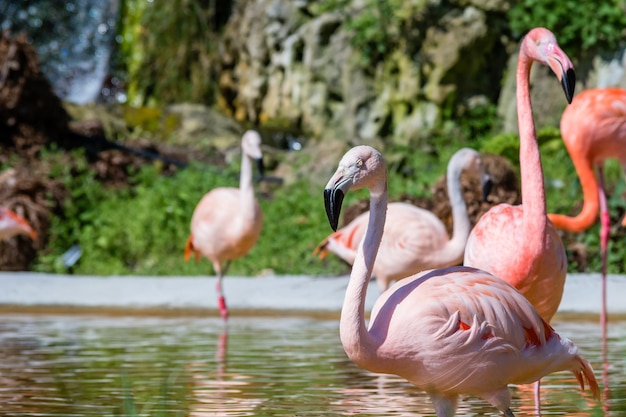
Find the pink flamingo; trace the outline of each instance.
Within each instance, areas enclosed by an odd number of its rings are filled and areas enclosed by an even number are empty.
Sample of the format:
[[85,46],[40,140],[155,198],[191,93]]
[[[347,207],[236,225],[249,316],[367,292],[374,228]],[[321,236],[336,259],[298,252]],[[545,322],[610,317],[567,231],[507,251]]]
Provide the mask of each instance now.
[[567,270],[565,250],[557,231],[547,218],[543,174],[532,114],[529,89],[529,75],[533,61],[548,65],[562,83],[567,100],[571,102],[575,81],[572,63],[558,45],[554,35],[545,28],[535,28],[526,35],[521,44],[517,69],[517,104],[520,141],[520,165],[522,205],[514,206],[502,204],[493,207],[481,217],[470,234],[466,247],[464,265],[482,269],[503,279],[515,287],[526,296],[544,319],[549,322],[556,312],[561,301]]
[[[561,120],[561,135],[579,177],[583,193],[583,207],[580,213],[573,217],[560,214],[547,214],[557,228],[575,232],[581,232],[589,228],[595,221],[600,210],[601,227],[600,235],[601,263],[601,307],[600,318],[602,343],[603,373],[605,395],[608,396],[608,354],[607,327],[608,317],[606,304],[607,290],[607,256],[610,228],[610,221],[604,184],[603,167],[605,160],[615,157],[626,171],[626,90],[617,88],[598,88],[584,91],[577,95],[563,113]],[[626,217],[622,220],[622,225],[626,225]],[[594,173],[594,166],[597,171],[597,179]]]
[[[601,228],[600,237],[602,264],[602,294],[601,325],[604,330],[607,322],[606,301],[607,250],[610,230],[610,222],[604,186],[603,167],[605,160],[612,158],[618,159],[623,168],[626,169],[626,90],[615,88],[602,88],[583,91],[573,99],[571,105],[566,108],[561,119],[561,135],[574,165],[581,183],[584,199],[582,211],[574,217],[558,214],[547,214],[557,228],[580,233],[593,225],[600,209]],[[598,178],[594,173],[594,166],[597,170]]]
[[[566,253],[562,242],[555,227],[547,219],[544,183],[539,148],[537,143],[530,98],[529,77],[533,61],[549,66],[561,82],[568,102],[572,100],[575,84],[575,75],[571,61],[558,45],[555,36],[546,28],[535,28],[526,35],[521,43],[516,74],[517,89],[516,94],[520,140],[520,162],[522,205],[516,206],[501,204],[493,207],[481,217],[470,234],[466,247],[464,265],[479,268],[500,277],[515,287],[526,296],[544,319],[549,323],[556,312],[561,301],[567,272]],[[538,380],[535,386],[536,403],[539,408],[540,384]]]
[[20,234],[29,236],[33,240],[37,240],[37,233],[25,219],[6,207],[0,207],[0,240],[7,239]]
[[483,398],[509,417],[513,416],[507,384],[523,384],[533,382],[550,373],[565,370],[572,371],[584,389],[585,379],[594,395],[599,398],[599,389],[590,364],[578,355],[576,345],[556,333],[541,317],[526,298],[508,283],[484,271],[464,266],[426,271],[402,280],[382,294],[373,306],[369,324],[366,329],[364,306],[367,289],[383,233],[387,206],[387,175],[384,159],[378,151],[368,146],[356,146],[344,155],[324,191],[326,212],[332,228],[336,229],[344,195],[351,189],[368,188],[370,192],[370,213],[367,231],[358,249],[346,291],[340,322],[340,338],[347,356],[360,367],[373,372],[399,375],[428,393],[439,417],[454,416],[459,394],[469,394]]
[[[461,174],[466,170],[470,170],[480,178],[483,188],[489,183],[489,177],[477,151],[467,148],[462,148],[453,155],[448,164],[447,171],[447,182],[453,220],[453,234],[451,240],[442,221],[430,211],[407,203],[397,202],[388,205],[387,218],[378,257],[373,272],[381,292],[387,289],[392,282],[424,270],[459,265],[462,261],[466,243],[471,227],[461,186]],[[358,245],[365,232],[370,213],[364,212],[347,225],[329,236],[318,245],[314,252],[323,259],[330,251],[334,253],[350,264],[354,262]]]
[[260,135],[254,131],[248,131],[243,134],[241,145],[242,149],[242,158],[239,188],[223,187],[216,188],[205,194],[196,207],[191,220],[191,232],[185,247],[185,259],[188,260],[194,252],[197,261],[203,255],[211,261],[214,269],[218,276],[216,287],[218,298],[218,307],[224,321],[229,316],[222,287],[222,281],[231,261],[247,254],[256,243],[261,233],[263,217],[260,206],[255,198],[252,180],[252,160],[256,160],[262,176],[263,174],[261,143]]

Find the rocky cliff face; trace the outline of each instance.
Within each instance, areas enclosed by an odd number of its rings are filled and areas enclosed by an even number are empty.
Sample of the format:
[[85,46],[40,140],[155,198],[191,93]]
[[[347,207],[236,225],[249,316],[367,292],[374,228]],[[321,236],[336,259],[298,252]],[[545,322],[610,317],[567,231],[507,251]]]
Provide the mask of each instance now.
[[220,104],[238,119],[262,124],[272,120],[298,127],[314,136],[354,138],[364,142],[372,142],[378,138],[404,142],[427,137],[437,126],[444,112],[461,115],[464,108],[478,102],[495,101],[499,95],[501,79],[506,65],[509,36],[500,32],[508,2],[495,0],[477,0],[466,2],[412,1],[404,3],[401,15],[406,15],[402,28],[380,25],[392,49],[384,51],[383,59],[368,61],[354,38],[365,28],[354,30],[356,18],[370,13],[374,18],[386,18],[380,10],[372,9],[372,2],[353,1],[347,9],[321,11],[313,1],[250,0],[236,4],[225,32],[221,48],[219,79]]
[[[378,140],[415,144],[429,137],[439,127],[443,117],[461,118],[472,106],[497,103],[504,131],[516,131],[514,71],[519,40],[509,33],[505,15],[511,0],[468,0],[464,1],[406,0],[389,18],[375,1],[361,0],[326,2],[307,0],[235,0],[220,47],[219,66],[219,104],[237,119],[261,125],[269,123],[292,127],[316,138],[351,140],[368,143]],[[560,88],[546,68],[533,71],[533,83],[542,93],[541,99],[534,100],[538,126],[557,125],[565,103],[561,99]],[[599,86],[626,86],[623,68],[623,53],[577,68],[579,82],[577,90]],[[376,39],[384,39],[385,51],[375,51],[377,59],[367,60]],[[319,3],[348,5],[342,8],[321,8]]]

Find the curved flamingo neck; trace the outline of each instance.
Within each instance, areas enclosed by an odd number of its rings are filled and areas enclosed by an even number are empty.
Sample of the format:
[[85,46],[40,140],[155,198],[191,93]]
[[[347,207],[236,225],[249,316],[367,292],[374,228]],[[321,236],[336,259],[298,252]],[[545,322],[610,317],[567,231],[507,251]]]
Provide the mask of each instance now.
[[599,188],[593,167],[589,161],[585,160],[573,160],[580,180],[583,193],[583,206],[581,212],[574,217],[560,214],[549,214],[548,216],[557,228],[574,232],[581,232],[592,226],[597,218],[599,210]]
[[382,179],[375,187],[370,189],[370,213],[366,233],[358,248],[346,292],[341,314],[340,325],[340,338],[346,354],[357,364],[368,369],[368,364],[372,363],[376,350],[374,346],[375,342],[367,330],[365,322],[365,303],[367,290],[372,274],[375,261],[382,237],[386,218],[388,196],[386,179]]
[[462,167],[455,163],[448,166],[447,175],[447,184],[448,194],[451,206],[453,223],[453,230],[452,237],[446,246],[446,250],[439,253],[443,254],[448,254],[452,259],[462,258],[468,237],[471,231],[471,226],[467,210],[466,202],[463,197],[461,182]]
[[537,143],[530,96],[529,82],[532,59],[525,53],[525,41],[523,43],[520,51],[516,75],[517,87],[516,94],[520,143],[520,161],[521,189],[523,213],[523,245],[521,249],[525,259],[530,260],[528,266],[530,270],[535,262],[544,251],[547,223],[545,194],[542,169],[539,148]]
[[254,217],[254,204],[255,199],[253,183],[252,180],[253,176],[252,159],[244,152],[242,152],[242,157],[240,173],[239,195],[240,201],[240,206],[239,210],[241,214],[247,217]]

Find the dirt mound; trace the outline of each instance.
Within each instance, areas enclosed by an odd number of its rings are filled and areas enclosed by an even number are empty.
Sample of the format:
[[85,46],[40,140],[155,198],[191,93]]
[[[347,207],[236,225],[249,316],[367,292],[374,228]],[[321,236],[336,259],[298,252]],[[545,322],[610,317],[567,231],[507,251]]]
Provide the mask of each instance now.
[[10,38],[7,32],[3,32],[0,36],[0,145],[9,152],[3,152],[0,158],[0,162],[7,163],[7,158],[10,153],[16,153],[22,157],[30,159],[35,157],[46,144],[52,141],[62,143],[67,136],[68,132],[69,115],[65,112],[60,101],[53,91],[48,81],[40,70],[37,56],[34,50],[27,42],[25,36]]

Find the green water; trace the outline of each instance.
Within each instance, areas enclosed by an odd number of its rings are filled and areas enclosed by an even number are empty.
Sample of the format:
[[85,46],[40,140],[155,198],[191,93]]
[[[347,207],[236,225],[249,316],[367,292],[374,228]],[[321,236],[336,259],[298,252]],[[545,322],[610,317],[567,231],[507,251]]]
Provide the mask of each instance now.
[[[227,330],[218,318],[19,314],[1,314],[0,319],[0,416],[354,416],[433,416],[435,411],[427,397],[399,378],[372,374],[358,368],[347,359],[339,343],[337,320],[300,317],[231,318]],[[599,327],[596,321],[560,319],[552,324],[561,334],[572,339],[591,362],[609,400],[599,403],[592,399],[588,391],[581,395],[576,381],[570,373],[555,373],[542,381],[542,416],[626,416],[626,322],[611,323],[609,327],[609,351],[604,383]],[[517,417],[535,416],[532,387],[512,387],[514,398],[512,408]],[[498,416],[498,412],[481,400],[467,397],[460,402],[457,416]]]

